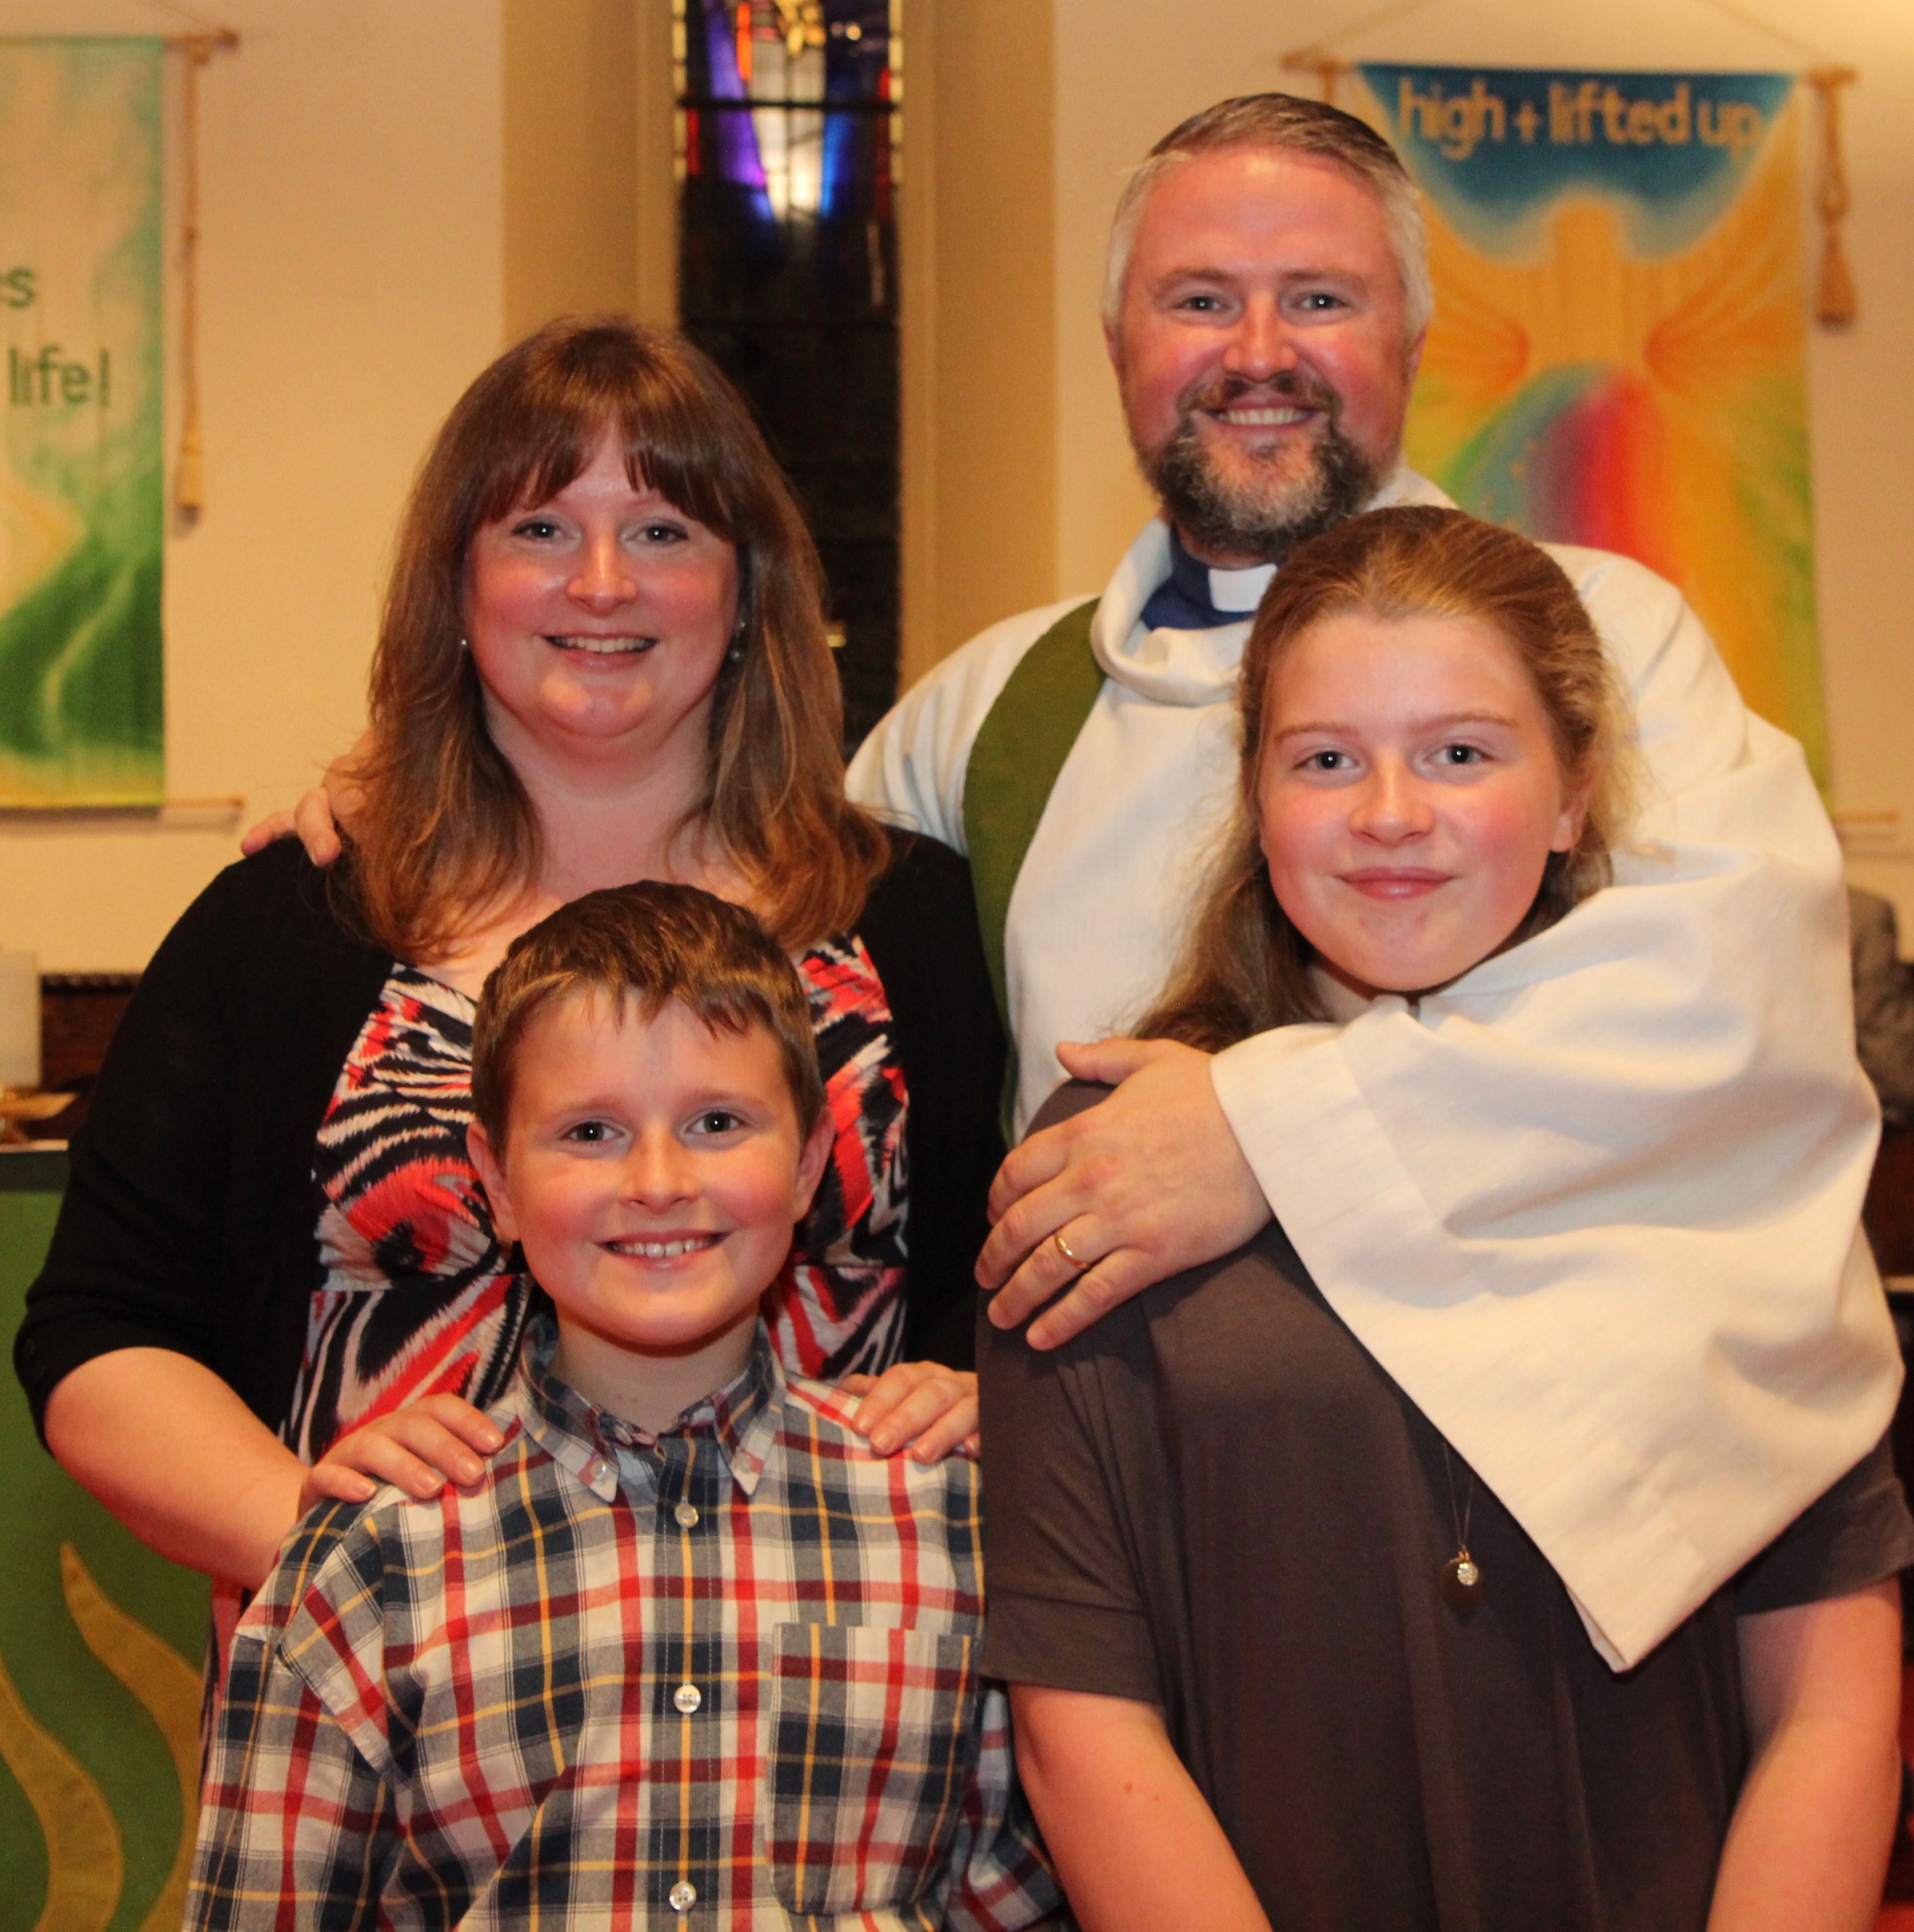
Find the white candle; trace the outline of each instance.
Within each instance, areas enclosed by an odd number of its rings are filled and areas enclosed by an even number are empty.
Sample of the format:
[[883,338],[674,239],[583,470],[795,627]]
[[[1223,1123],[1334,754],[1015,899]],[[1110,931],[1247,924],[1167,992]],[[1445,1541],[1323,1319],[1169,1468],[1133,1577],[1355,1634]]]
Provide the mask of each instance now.
[[40,1004],[37,956],[31,952],[0,951],[0,1087],[36,1090],[40,1078]]

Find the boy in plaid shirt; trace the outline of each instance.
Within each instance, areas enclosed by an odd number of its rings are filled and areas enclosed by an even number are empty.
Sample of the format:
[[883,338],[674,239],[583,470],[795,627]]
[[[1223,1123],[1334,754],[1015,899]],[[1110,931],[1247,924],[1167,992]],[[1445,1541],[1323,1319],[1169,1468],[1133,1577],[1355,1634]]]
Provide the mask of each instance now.
[[513,1924],[762,1928],[850,1917],[862,1927],[1012,1928],[1038,1922],[1059,1904],[1012,1774],[1004,1694],[979,1680],[982,1610],[979,1486],[972,1463],[879,1459],[846,1424],[852,1400],[782,1373],[756,1314],[820,1174],[832,1141],[805,996],[794,969],[747,914],[689,887],[647,884],[583,898],[521,938],[488,982],[475,1027],[472,1151],[502,1235],[517,1240],[556,1310],[534,1319],[516,1382],[492,1415],[508,1438],[475,1487],[323,1505],[300,1525],[238,1630],[207,1768],[187,1926],[477,1928]]

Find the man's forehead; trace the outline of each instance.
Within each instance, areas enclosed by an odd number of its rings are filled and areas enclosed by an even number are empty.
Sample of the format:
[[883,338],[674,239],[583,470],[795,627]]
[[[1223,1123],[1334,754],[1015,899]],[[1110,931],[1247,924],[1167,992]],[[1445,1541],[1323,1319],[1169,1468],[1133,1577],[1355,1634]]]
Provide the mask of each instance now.
[[1389,252],[1387,222],[1377,196],[1359,176],[1335,160],[1262,146],[1231,148],[1190,156],[1166,171],[1145,199],[1136,229],[1132,256],[1148,256],[1154,273],[1160,273],[1180,257],[1195,265],[1201,257],[1270,257],[1286,268],[1358,267]]

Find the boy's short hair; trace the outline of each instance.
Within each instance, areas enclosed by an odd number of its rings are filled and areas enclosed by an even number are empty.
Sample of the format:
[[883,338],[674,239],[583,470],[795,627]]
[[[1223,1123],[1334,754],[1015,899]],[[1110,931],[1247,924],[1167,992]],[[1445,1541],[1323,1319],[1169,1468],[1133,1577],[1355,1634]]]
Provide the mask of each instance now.
[[475,1114],[500,1159],[504,1156],[518,1048],[527,1027],[538,1014],[566,998],[601,994],[617,1004],[634,1000],[647,1022],[670,1001],[685,1006],[709,1028],[739,1034],[761,1025],[776,1039],[801,1135],[808,1136],[823,1110],[825,1097],[808,999],[793,964],[749,912],[688,885],[647,881],[592,892],[568,904],[516,939],[484,983],[473,1027],[472,1093]]

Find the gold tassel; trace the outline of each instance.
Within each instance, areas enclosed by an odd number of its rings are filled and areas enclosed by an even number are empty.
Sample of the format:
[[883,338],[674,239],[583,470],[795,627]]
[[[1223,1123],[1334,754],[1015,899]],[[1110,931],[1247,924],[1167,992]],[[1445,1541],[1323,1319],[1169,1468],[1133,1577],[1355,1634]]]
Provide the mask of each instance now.
[[1851,206],[1840,134],[1839,89],[1858,79],[1856,70],[1843,67],[1821,67],[1810,70],[1806,76],[1817,92],[1822,142],[1816,202],[1823,228],[1823,242],[1816,302],[1816,319],[1825,326],[1840,326],[1852,324],[1858,311],[1853,277],[1842,244],[1841,224]]
[[201,436],[196,407],[182,427],[176,458],[174,484],[174,500],[176,512],[184,520],[195,520],[204,508],[204,479]]

